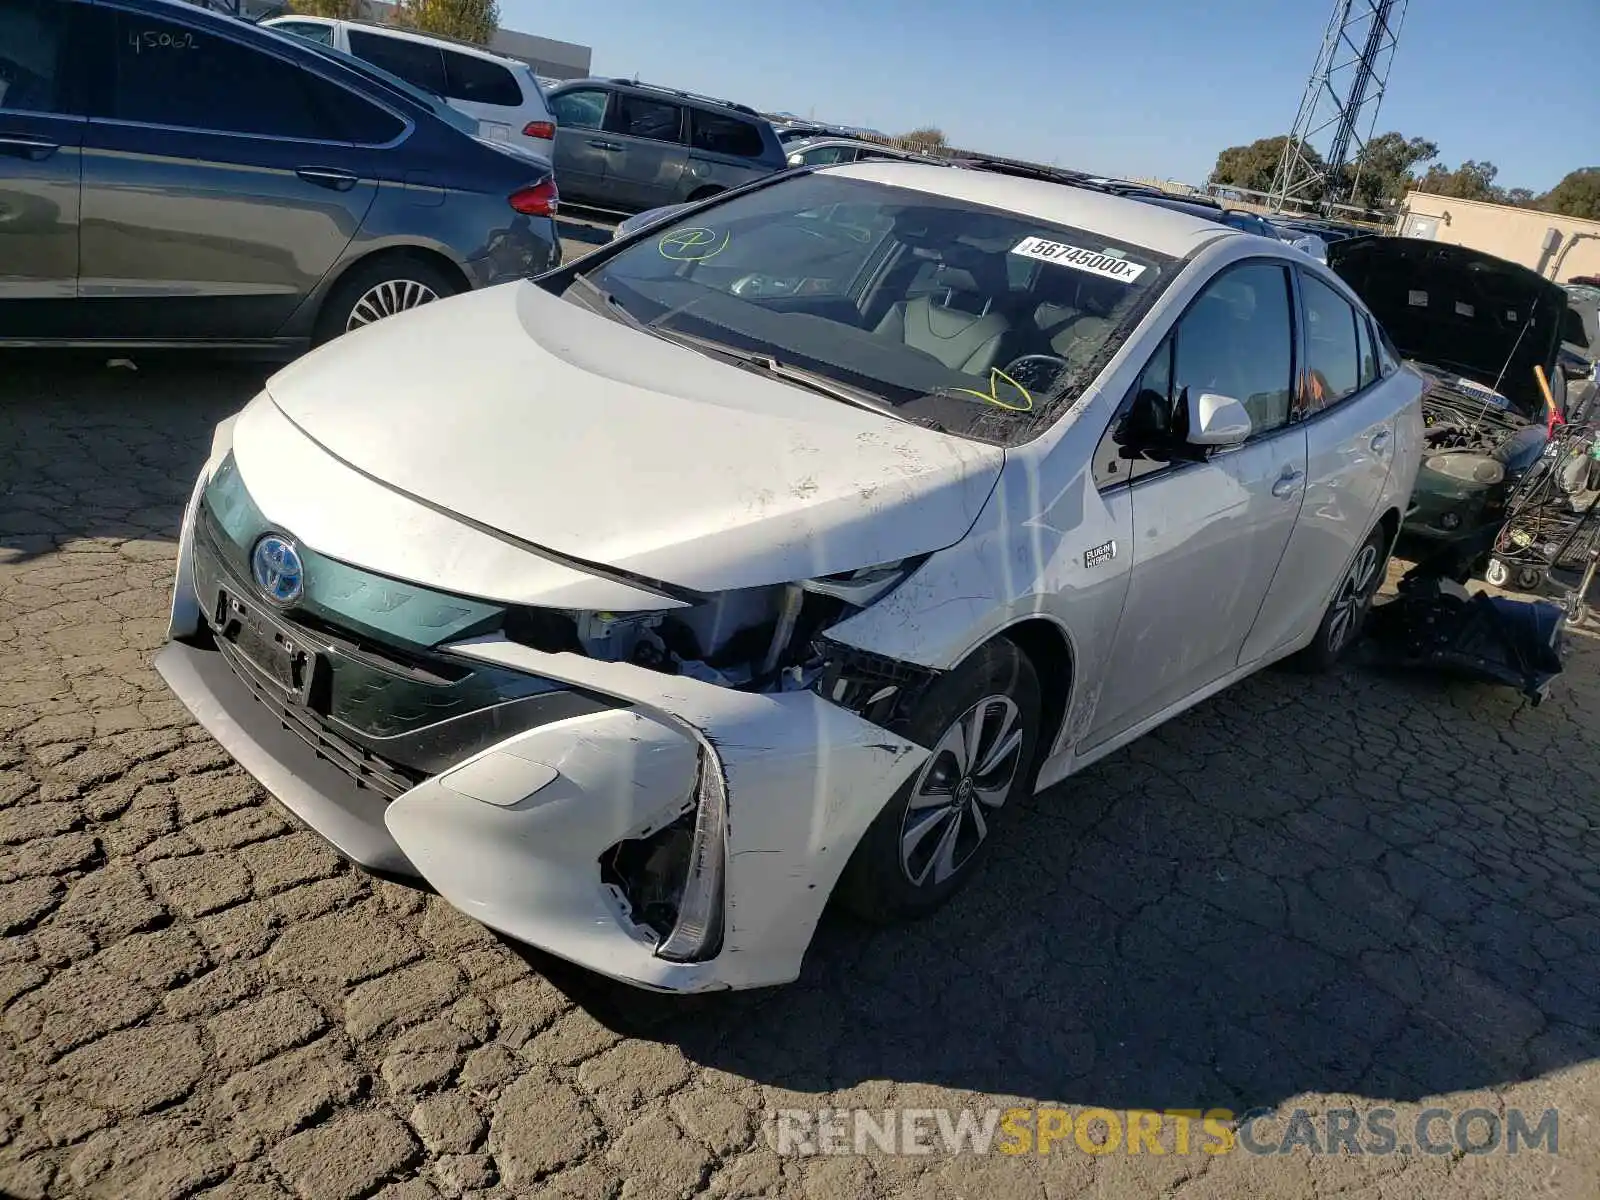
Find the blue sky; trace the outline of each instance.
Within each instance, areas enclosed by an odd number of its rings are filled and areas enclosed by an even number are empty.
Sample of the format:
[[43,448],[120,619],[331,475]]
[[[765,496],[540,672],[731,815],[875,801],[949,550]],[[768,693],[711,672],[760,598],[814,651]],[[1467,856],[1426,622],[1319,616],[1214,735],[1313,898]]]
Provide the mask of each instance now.
[[[1203,180],[1221,148],[1289,130],[1333,0],[1129,0],[1103,4],[1018,0],[822,0],[804,4],[752,0],[500,0],[503,26],[592,46],[594,69],[733,98],[765,110],[783,110],[895,132],[935,123],[954,144],[1099,172]],[[1600,164],[1600,0],[1412,0],[1377,126],[1435,140],[1449,166],[1468,158],[1495,162],[1501,185],[1547,190],[1570,168]]]

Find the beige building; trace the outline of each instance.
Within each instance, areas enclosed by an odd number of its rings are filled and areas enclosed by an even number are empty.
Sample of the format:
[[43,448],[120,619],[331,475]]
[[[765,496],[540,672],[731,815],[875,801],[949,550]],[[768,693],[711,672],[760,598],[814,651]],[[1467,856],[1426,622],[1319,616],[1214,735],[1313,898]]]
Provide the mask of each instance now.
[[1401,236],[1424,238],[1470,247],[1527,266],[1561,283],[1581,275],[1600,276],[1600,221],[1585,220],[1504,205],[1456,199],[1412,191],[1407,194],[1395,228]]

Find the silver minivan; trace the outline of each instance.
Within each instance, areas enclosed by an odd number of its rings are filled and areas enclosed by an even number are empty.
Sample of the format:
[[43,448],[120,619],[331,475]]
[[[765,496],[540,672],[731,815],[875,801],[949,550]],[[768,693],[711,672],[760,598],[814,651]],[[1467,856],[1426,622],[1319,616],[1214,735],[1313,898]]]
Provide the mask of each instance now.
[[631,212],[706,198],[787,167],[786,155],[771,125],[748,106],[626,80],[588,79],[569,82],[549,91],[548,100],[557,122],[555,166],[564,198],[598,208]]

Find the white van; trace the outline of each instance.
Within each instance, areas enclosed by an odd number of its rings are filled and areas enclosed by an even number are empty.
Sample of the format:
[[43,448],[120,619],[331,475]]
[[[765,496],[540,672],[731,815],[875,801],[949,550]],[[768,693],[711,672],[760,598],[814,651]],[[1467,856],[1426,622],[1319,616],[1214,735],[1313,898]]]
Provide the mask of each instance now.
[[529,64],[446,38],[363,22],[294,15],[261,21],[261,25],[327,45],[373,64],[418,87],[444,97],[450,106],[477,120],[484,138],[517,144],[553,161],[555,122],[537,78]]

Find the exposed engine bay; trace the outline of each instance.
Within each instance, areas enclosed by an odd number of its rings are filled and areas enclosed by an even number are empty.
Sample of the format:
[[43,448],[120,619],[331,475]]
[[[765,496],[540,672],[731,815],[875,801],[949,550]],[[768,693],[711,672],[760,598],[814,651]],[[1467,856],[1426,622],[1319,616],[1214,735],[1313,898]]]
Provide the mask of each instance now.
[[1429,377],[1431,387],[1423,400],[1425,462],[1429,470],[1463,483],[1487,489],[1522,473],[1538,460],[1548,441],[1547,429],[1529,421],[1502,395],[1471,380],[1425,365],[1412,363]]

